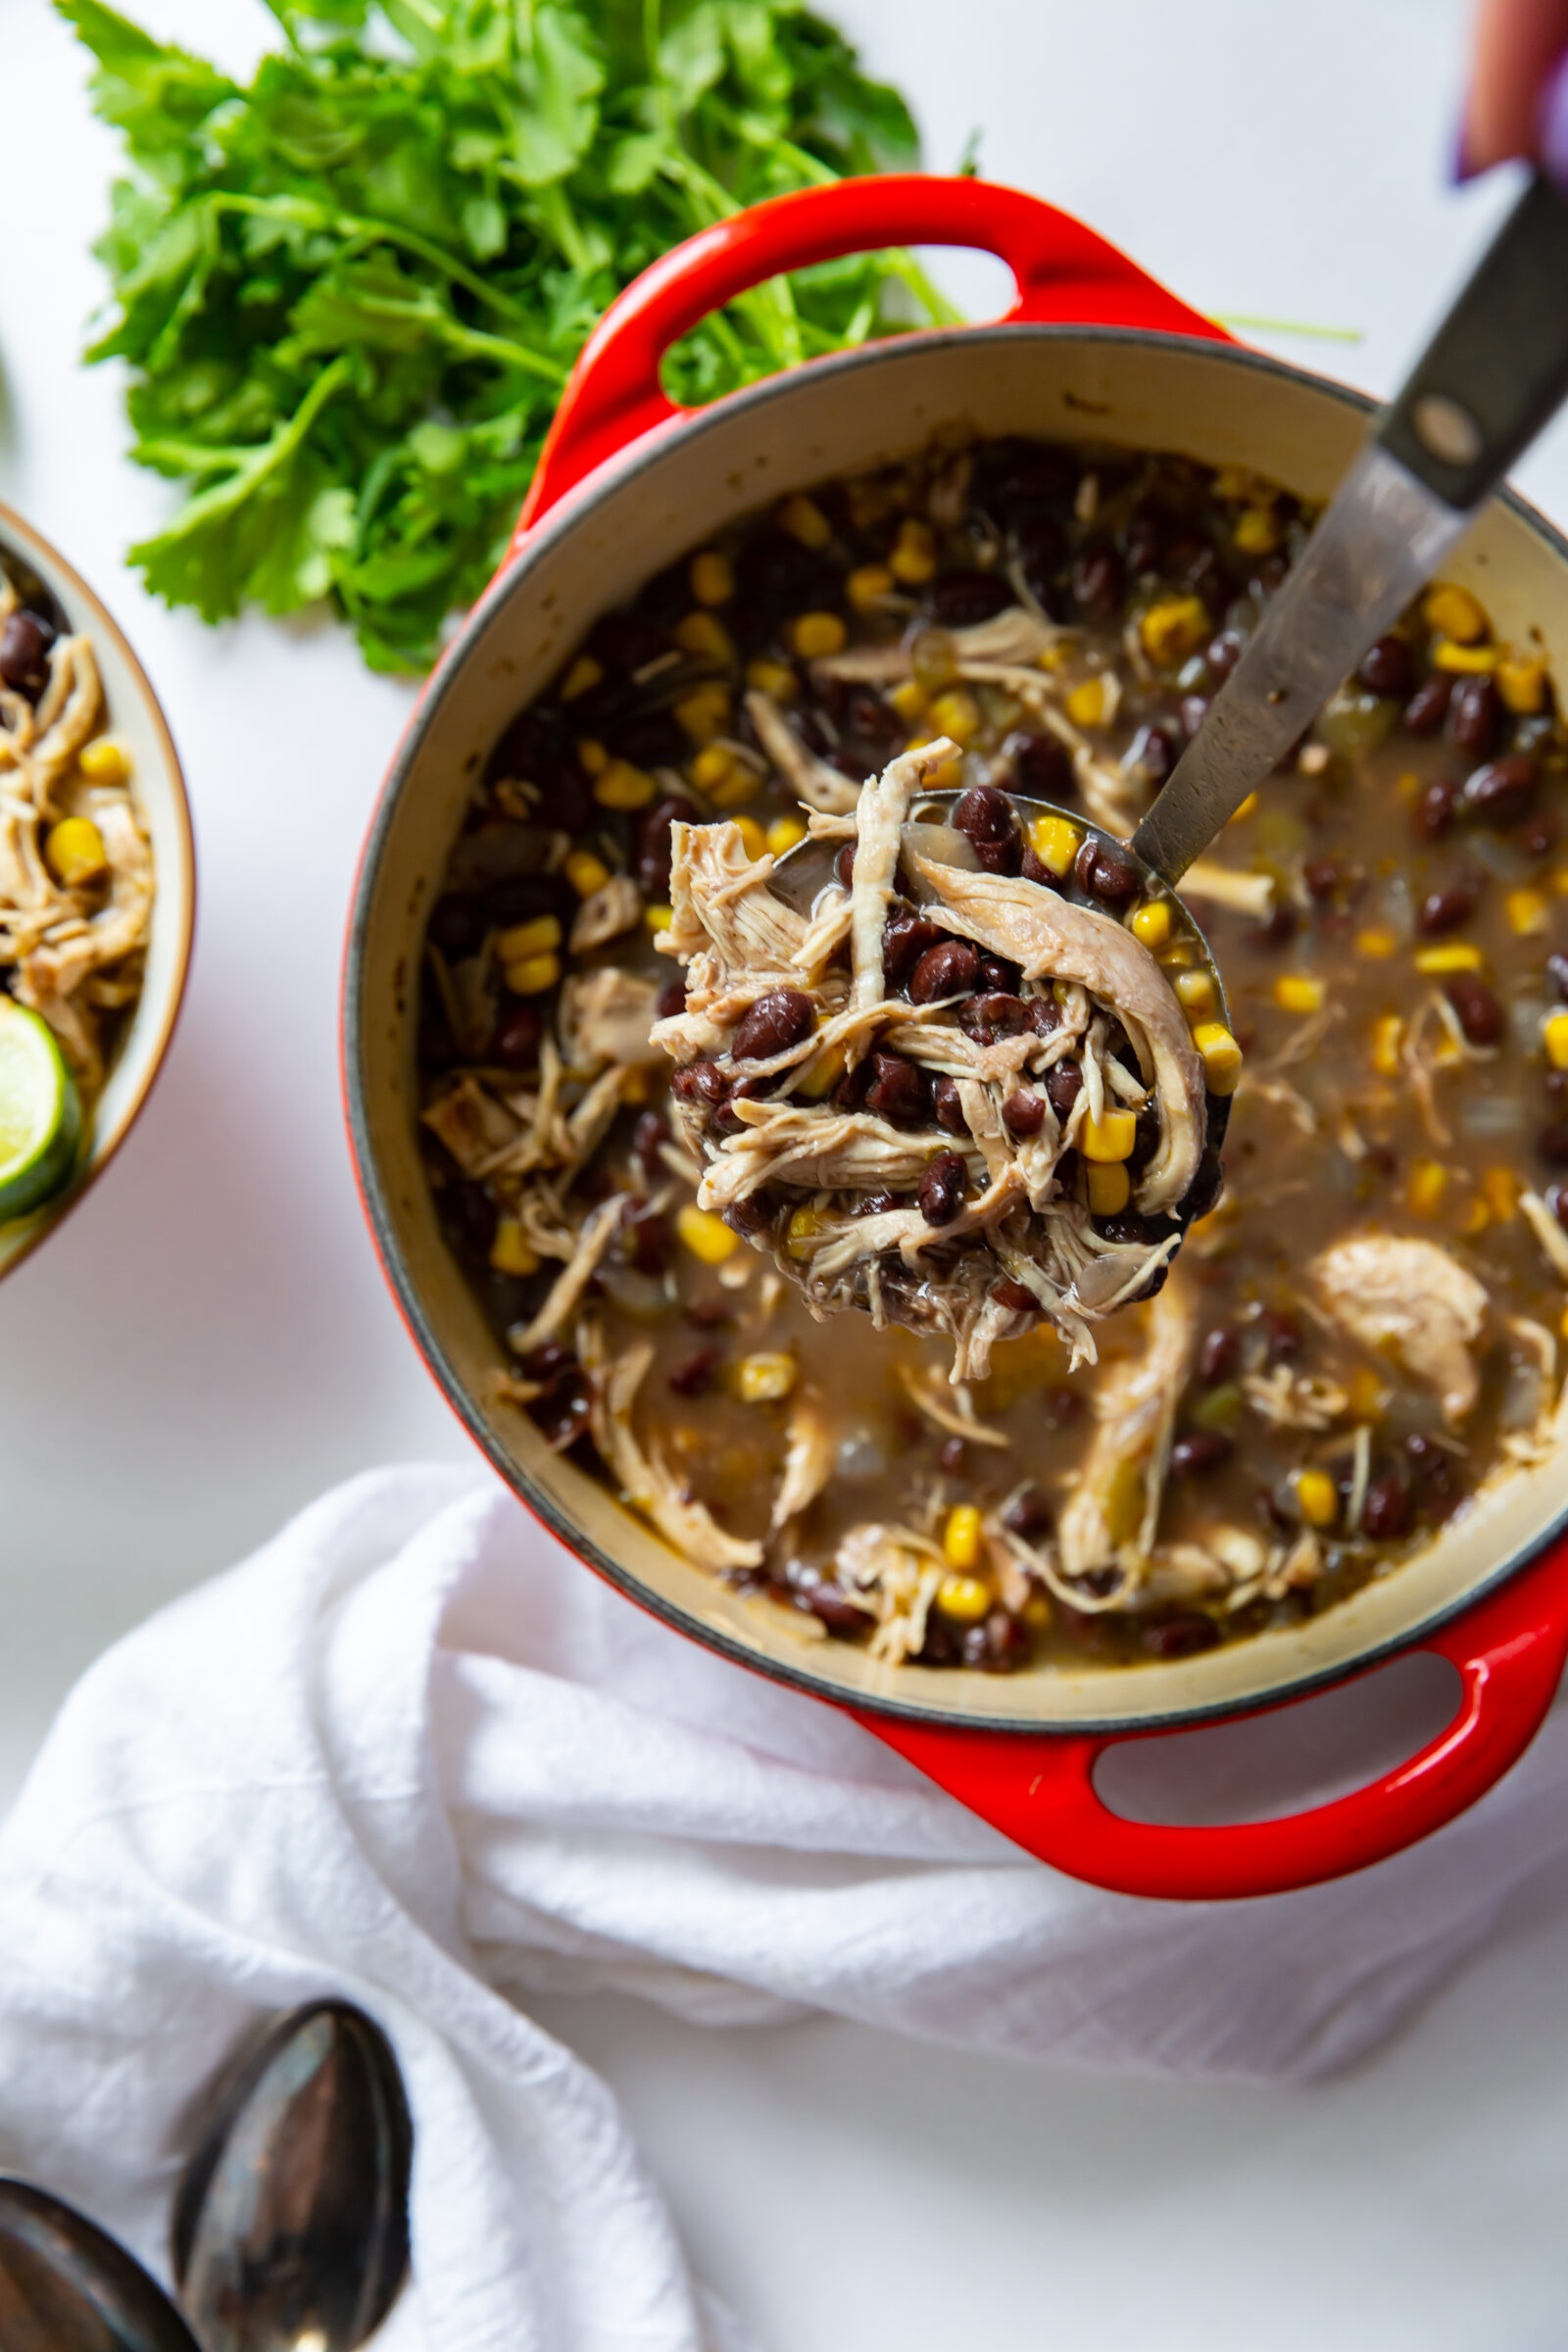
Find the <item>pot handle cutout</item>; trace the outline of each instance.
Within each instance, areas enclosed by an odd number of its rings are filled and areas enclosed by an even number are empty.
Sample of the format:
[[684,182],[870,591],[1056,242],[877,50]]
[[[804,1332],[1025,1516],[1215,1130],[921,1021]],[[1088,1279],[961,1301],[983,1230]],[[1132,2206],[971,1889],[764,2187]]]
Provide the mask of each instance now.
[[1094,1767],[1118,1738],[1159,1737],[1169,1726],[1127,1735],[1032,1735],[988,1733],[857,1713],[862,1725],[1027,1852],[1080,1880],[1122,1893],[1165,1899],[1214,1899],[1267,1895],[1312,1885],[1381,1862],[1439,1829],[1482,1797],[1524,1752],[1552,1701],[1568,1651],[1568,1539],[1559,1539],[1542,1558],[1453,1620],[1408,1646],[1448,1658],[1462,1677],[1461,1703],[1446,1730],[1395,1771],[1348,1795],[1295,1816],[1235,1825],[1185,1828],[1135,1822],[1109,1811],[1094,1788]]
[[530,528],[592,469],[655,428],[701,413],[676,408],[662,389],[660,366],[668,349],[708,315],[775,275],[822,262],[898,245],[956,246],[989,250],[1012,270],[1018,296],[1004,322],[1045,321],[1135,327],[1228,341],[1225,331],[1178,300],[1111,245],[1067,214],[1021,191],[972,178],[891,173],[858,177],[780,196],[734,215],[677,246],[644,270],[612,304],[578,359],[552,423],[507,560],[515,555]]

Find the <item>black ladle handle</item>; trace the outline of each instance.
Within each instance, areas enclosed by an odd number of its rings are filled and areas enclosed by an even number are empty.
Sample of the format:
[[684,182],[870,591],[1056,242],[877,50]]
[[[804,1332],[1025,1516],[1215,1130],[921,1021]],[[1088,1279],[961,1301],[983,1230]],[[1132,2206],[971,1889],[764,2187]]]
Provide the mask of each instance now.
[[1538,173],[1512,211],[1378,427],[1374,437],[1449,507],[1467,512],[1493,488],[1568,395],[1568,198]]

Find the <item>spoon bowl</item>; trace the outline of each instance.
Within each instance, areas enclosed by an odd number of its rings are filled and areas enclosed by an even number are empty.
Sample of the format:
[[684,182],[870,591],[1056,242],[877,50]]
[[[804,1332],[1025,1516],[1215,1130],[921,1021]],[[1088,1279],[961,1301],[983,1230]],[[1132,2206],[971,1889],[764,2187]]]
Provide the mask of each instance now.
[[0,2343],[7,2352],[199,2352],[196,2342],[174,2306],[130,2254],[81,2213],[40,2188],[17,2179],[0,2179]]

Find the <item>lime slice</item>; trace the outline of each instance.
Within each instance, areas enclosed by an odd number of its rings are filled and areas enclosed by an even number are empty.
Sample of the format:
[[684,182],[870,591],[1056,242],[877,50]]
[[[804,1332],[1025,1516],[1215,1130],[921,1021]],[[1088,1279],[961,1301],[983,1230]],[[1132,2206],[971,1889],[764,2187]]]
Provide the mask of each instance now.
[[0,992],[0,1223],[28,1214],[63,1191],[72,1175],[83,1127],[79,1091],[51,1030],[39,1015]]

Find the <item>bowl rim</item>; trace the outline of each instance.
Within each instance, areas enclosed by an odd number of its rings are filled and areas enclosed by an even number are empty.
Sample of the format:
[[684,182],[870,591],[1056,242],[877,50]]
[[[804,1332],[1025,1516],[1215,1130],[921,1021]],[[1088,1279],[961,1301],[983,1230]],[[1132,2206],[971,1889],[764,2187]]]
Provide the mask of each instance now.
[[[186,781],[163,705],[123,630],[81,574],[37,528],[7,504],[0,502],[0,542],[21,542],[20,552],[41,557],[90,620],[90,633],[110,640],[141,697],[166,766],[184,888],[168,894],[164,872],[155,873],[155,906],[161,910],[172,902],[177,931],[167,996],[159,1011],[144,1072],[112,1129],[95,1136],[87,1166],[55,1206],[47,1204],[34,1229],[20,1242],[0,1269],[2,1281],[55,1234],[96,1185],[136,1123],[163,1069],[184,1004],[194,940],[197,889],[194,830]],[[130,1026],[135,1030],[143,1014],[140,999]]]
[[[387,770],[361,854],[345,945],[340,1040],[345,1109],[355,1180],[375,1251],[401,1318],[447,1402],[509,1492],[576,1558],[663,1624],[740,1666],[854,1715],[929,1725],[962,1735],[1044,1739],[1154,1736],[1236,1720],[1312,1695],[1393,1661],[1480,1604],[1568,1533],[1568,1496],[1547,1524],[1460,1593],[1346,1659],[1287,1677],[1263,1693],[1241,1701],[1216,1699],[1131,1716],[1110,1714],[1056,1724],[1034,1717],[978,1716],[893,1693],[854,1694],[823,1681],[807,1662],[795,1665],[757,1650],[658,1593],[594,1542],[500,1444],[449,1358],[404,1261],[374,1150],[362,1049],[367,1022],[364,981],[365,945],[382,861],[403,792],[436,712],[460,686],[466,665],[485,629],[543,557],[598,509],[659,464],[673,442],[791,396],[804,375],[845,374],[962,340],[977,353],[998,340],[1134,346],[1234,367],[1328,396],[1365,418],[1383,405],[1363,391],[1233,341],[1203,341],[1173,331],[1096,324],[999,320],[978,325],[920,330],[822,356],[677,416],[600,463],[541,516],[519,548],[511,549],[431,671]],[[1568,568],[1568,536],[1506,483],[1482,504],[1500,503]]]

